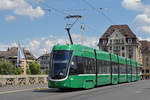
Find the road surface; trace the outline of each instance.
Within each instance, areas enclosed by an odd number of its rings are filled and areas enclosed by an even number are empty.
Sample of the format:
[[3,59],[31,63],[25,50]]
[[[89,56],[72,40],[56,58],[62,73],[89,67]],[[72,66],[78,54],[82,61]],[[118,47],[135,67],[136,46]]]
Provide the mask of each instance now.
[[150,100],[150,80],[144,80],[136,82],[128,83],[127,83],[116,85],[111,85],[107,86],[99,87],[93,89],[85,90],[64,90],[64,91],[57,89],[48,89],[46,85],[40,86],[33,86],[35,87],[29,86],[31,87],[14,88],[8,89],[8,87],[2,88],[0,88],[0,100]]

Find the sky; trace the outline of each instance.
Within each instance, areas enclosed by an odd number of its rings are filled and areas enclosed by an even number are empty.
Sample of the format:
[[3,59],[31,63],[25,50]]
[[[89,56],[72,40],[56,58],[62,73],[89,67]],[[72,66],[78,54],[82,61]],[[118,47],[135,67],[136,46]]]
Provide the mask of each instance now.
[[[66,25],[73,23],[76,19],[66,19],[65,17],[69,15],[81,15],[82,17],[75,23],[71,29],[71,33],[73,40],[74,44],[82,44],[90,47],[97,48],[98,41],[101,36],[107,29],[111,25],[118,25],[127,24],[138,38],[142,40],[150,40],[150,0],[0,0],[0,51],[7,50],[8,47],[17,47],[18,42],[26,49],[33,53],[37,57],[43,54],[50,52],[54,44],[63,44],[70,43],[65,29]],[[81,26],[84,26],[84,30],[81,30]]]

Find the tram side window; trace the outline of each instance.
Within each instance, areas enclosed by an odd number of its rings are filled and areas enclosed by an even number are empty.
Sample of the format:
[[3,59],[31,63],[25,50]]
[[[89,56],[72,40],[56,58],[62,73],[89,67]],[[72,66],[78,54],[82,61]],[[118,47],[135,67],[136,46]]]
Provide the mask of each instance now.
[[132,74],[134,74],[134,66],[130,66],[132,67]]
[[126,74],[127,73],[126,64],[123,64],[123,74]]
[[77,69],[79,75],[80,74],[84,74],[84,68],[83,64],[84,66],[83,61],[84,63],[83,57],[77,56],[77,63],[78,71]]
[[110,62],[108,61],[104,61],[105,64],[106,74],[110,73]]
[[101,74],[102,73],[101,68],[101,60],[97,60],[98,73]]
[[101,65],[102,74],[106,74],[107,73],[105,61],[100,61],[102,62]]
[[124,64],[120,64],[119,69],[120,67],[120,74],[126,74],[126,65]]
[[123,65],[121,64],[119,64],[119,73],[122,74],[123,74]]
[[70,66],[70,75],[84,74],[83,63],[83,58],[79,56],[75,56],[72,60]]
[[95,64],[94,59],[90,59],[91,72],[93,74],[97,73],[96,72],[96,68]]
[[133,74],[136,74],[136,67],[135,66],[131,67],[133,68],[132,71]]
[[135,69],[134,74],[138,73],[137,72],[136,67],[135,65]]
[[121,63],[119,66],[119,73],[122,74],[123,72],[123,67]]
[[74,75],[78,74],[77,68],[78,70],[77,63],[77,57],[74,57],[71,62],[70,67],[70,73],[69,71],[70,75]]
[[128,74],[131,74],[131,67],[132,66],[128,65]]
[[137,74],[137,67],[135,67],[135,74]]
[[75,56],[71,62],[70,67],[70,75],[83,74],[95,74],[96,71],[94,70],[96,70],[94,60],[95,59],[89,58],[78,56],[76,56],[76,58]]
[[134,74],[134,66],[132,66],[132,74]]
[[97,61],[98,67],[98,73],[102,74],[106,74],[110,73],[110,62],[109,61],[99,60]]
[[140,67],[137,67],[137,74],[140,74]]
[[95,69],[96,71],[94,60],[95,59],[89,58],[84,57],[83,60],[84,58],[84,74],[95,74]]
[[118,64],[114,62],[112,62],[112,73],[114,74],[118,74]]

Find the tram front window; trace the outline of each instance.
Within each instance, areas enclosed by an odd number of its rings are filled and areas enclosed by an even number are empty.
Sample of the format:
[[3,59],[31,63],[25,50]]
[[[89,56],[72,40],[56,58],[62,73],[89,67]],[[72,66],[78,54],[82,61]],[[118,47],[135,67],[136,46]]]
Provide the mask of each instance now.
[[67,75],[69,63],[70,59],[71,59],[72,51],[66,50],[56,50],[52,52],[52,60],[50,66],[51,64],[51,69],[50,67],[51,71],[50,76],[52,79],[62,79],[66,77]]

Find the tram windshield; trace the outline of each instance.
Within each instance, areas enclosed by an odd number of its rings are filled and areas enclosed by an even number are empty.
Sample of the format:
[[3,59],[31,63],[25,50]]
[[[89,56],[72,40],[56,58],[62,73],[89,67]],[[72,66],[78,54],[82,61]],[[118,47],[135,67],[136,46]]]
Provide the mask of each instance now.
[[62,79],[66,77],[67,75],[69,63],[70,59],[71,59],[72,51],[66,50],[54,50],[52,53],[52,57],[50,67],[51,65],[50,72],[50,77],[53,79]]

